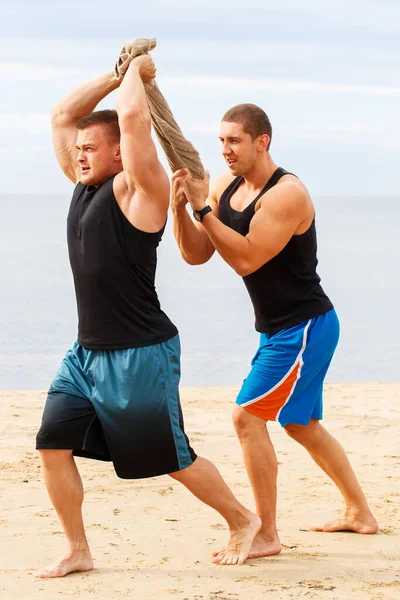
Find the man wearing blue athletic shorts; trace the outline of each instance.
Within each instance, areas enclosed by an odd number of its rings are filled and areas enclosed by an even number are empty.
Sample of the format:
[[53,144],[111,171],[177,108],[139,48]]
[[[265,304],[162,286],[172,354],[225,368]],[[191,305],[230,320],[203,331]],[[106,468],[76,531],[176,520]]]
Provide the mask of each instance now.
[[[331,302],[322,289],[316,270],[317,250],[314,207],[306,188],[298,178],[274,163],[269,152],[272,132],[270,121],[263,110],[252,104],[241,104],[229,110],[222,119],[220,134],[223,154],[230,172],[217,178],[209,190],[208,176],[204,181],[194,180],[185,169],[175,172],[172,181],[171,206],[174,217],[174,233],[184,259],[190,264],[203,264],[211,258],[215,250],[243,279],[254,307],[256,328],[260,333],[260,345],[252,361],[252,368],[239,393],[233,415],[234,424],[239,438],[262,526],[254,542],[249,556],[255,558],[279,553],[282,547],[276,528],[276,491],[277,461],[266,426],[266,421],[277,420],[288,434],[306,448],[317,463],[337,485],[345,500],[346,510],[342,517],[319,527],[311,528],[320,531],[348,530],[367,534],[376,533],[378,526],[342,447],[321,425],[323,382],[339,337],[338,318]],[[224,550],[214,556],[215,563],[225,559]],[[194,222],[185,209],[188,201],[193,211]]]
[[[193,494],[219,512],[227,521],[230,531],[226,564],[241,564],[245,561],[262,521],[237,501],[212,463],[194,453],[185,434],[179,397],[180,351],[178,330],[161,309],[154,285],[158,246],[164,230],[169,202],[169,179],[158,159],[151,133],[151,122],[143,82],[155,78],[155,67],[149,55],[132,59],[122,82],[116,80],[112,71],[74,89],[52,111],[52,124],[55,152],[62,170],[75,186],[67,222],[68,249],[74,278],[79,320],[78,340],[67,353],[49,390],[37,443],[48,492],[66,534],[68,549],[64,556],[37,574],[41,578],[62,577],[74,571],[89,571],[94,567],[82,520],[83,487],[73,455],[113,462],[118,477],[132,479],[167,474],[184,484]],[[103,98],[118,87],[117,111],[92,111]]]

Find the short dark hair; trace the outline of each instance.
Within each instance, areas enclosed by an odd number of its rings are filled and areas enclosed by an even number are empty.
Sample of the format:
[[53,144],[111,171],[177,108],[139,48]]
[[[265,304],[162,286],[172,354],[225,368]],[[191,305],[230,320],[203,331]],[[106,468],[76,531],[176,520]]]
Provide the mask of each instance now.
[[270,139],[267,149],[270,147],[272,135],[272,127],[269,119],[266,113],[261,108],[254,104],[247,103],[237,105],[226,112],[221,121],[230,122],[234,122],[242,124],[244,131],[252,136],[253,141],[259,136],[266,133]]
[[76,126],[77,130],[83,130],[95,124],[102,124],[107,125],[110,133],[113,139],[113,141],[118,142],[120,141],[120,131],[118,119],[118,115],[116,110],[98,110],[100,111],[95,111],[83,117],[77,121]]

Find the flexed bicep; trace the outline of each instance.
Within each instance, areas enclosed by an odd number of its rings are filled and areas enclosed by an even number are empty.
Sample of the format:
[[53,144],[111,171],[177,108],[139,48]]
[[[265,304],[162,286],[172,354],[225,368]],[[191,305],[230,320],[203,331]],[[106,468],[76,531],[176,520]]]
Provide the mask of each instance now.
[[81,84],[75,87],[60,100],[51,111],[51,122],[54,151],[58,162],[65,175],[75,184],[80,180],[80,170],[77,159],[78,153],[76,146],[77,134],[76,123],[83,117],[91,113],[103,98],[119,86],[119,82],[115,79],[113,72],[107,72]]
[[256,270],[279,254],[297,231],[301,223],[310,218],[310,206],[307,200],[307,196],[302,188],[296,184],[286,183],[278,186],[269,192],[261,202],[261,206],[252,219],[246,239],[249,245],[247,254],[248,262],[248,274]]
[[66,176],[75,184],[79,181],[79,167],[77,159],[78,153],[76,146],[77,130],[75,125],[66,125],[62,123],[62,118],[52,113],[52,118],[51,122],[52,126],[52,135],[54,152],[59,165]]

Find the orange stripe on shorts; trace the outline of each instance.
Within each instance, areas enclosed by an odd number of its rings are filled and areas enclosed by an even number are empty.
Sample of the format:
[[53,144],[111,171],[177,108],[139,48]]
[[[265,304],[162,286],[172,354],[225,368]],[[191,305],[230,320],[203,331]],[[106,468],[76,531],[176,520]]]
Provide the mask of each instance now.
[[289,398],[298,376],[301,365],[301,361],[298,361],[285,379],[281,383],[278,387],[267,393],[259,399],[243,407],[247,411],[265,420],[275,420],[279,411],[285,404]]

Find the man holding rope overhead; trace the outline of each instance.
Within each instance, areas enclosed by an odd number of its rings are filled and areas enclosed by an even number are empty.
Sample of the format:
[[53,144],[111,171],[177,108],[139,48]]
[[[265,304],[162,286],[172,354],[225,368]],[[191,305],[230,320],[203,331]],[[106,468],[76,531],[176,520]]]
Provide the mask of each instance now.
[[[41,578],[62,577],[74,571],[89,571],[94,567],[82,520],[83,485],[73,455],[113,462],[117,475],[126,480],[167,474],[185,485],[196,497],[216,510],[226,519],[230,530],[226,563],[243,564],[261,524],[259,517],[249,511],[236,500],[213,464],[195,454],[185,433],[179,397],[180,351],[178,331],[160,307],[154,284],[157,257],[156,252],[164,230],[169,202],[169,179],[158,159],[151,133],[150,115],[145,90],[155,79],[155,67],[149,55],[128,56],[118,79],[113,72],[98,77],[76,88],[58,103],[52,113],[54,147],[60,167],[75,186],[67,222],[68,249],[74,278],[79,320],[78,340],[67,353],[50,387],[37,442],[47,488],[66,535],[68,548],[66,555],[37,574]],[[93,111],[100,101],[119,86],[116,111]]]
[[[276,527],[276,493],[277,461],[266,425],[268,421],[278,421],[288,434],[306,448],[315,461],[337,485],[346,503],[344,516],[312,529],[318,531],[337,531],[348,530],[371,535],[379,529],[342,446],[321,426],[323,382],[339,338],[339,324],[333,305],[322,289],[317,272],[315,214],[314,207],[306,188],[298,178],[275,164],[269,152],[272,133],[270,121],[263,110],[251,103],[232,107],[223,117],[220,132],[222,152],[230,172],[217,178],[210,188],[208,178],[194,179],[185,169],[177,170],[172,179],[171,205],[174,217],[174,233],[184,259],[191,265],[207,263],[216,249],[221,256],[243,279],[254,307],[256,329],[260,334],[260,345],[252,362],[252,368],[239,393],[233,415],[234,424],[241,443],[246,467],[262,524],[249,556],[253,558],[277,554],[282,550]],[[215,562],[227,561],[224,550],[214,556]],[[194,222],[186,210],[188,200],[193,211]]]

